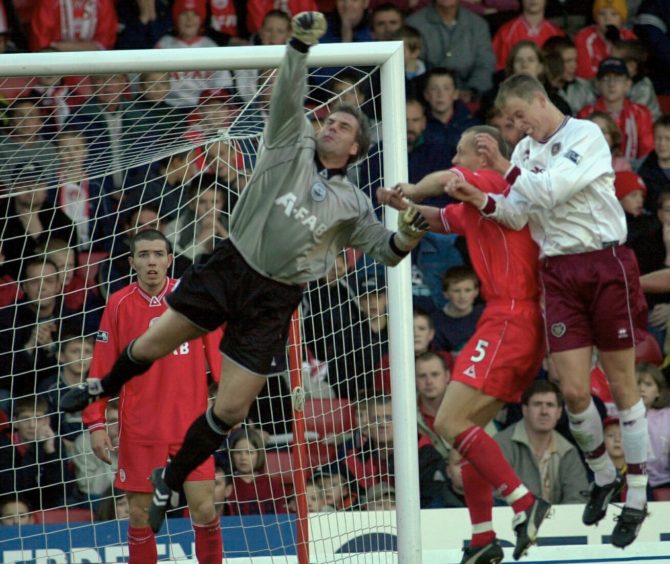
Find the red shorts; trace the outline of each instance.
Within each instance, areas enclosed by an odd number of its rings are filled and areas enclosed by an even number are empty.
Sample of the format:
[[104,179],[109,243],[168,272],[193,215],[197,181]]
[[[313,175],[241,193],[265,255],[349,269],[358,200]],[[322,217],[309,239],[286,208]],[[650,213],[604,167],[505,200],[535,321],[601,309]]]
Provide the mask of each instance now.
[[639,285],[639,271],[636,258],[632,250],[624,246],[615,246],[598,251],[545,258],[542,262],[541,281],[544,288],[544,304],[547,341],[550,352],[560,352],[595,345],[599,350],[608,351],[621,350],[634,347],[646,325],[647,313],[646,301]]
[[452,373],[452,380],[457,381],[505,402],[519,402],[523,392],[537,376],[544,356],[544,334],[540,308],[539,304],[527,302],[487,304],[479,321],[475,332],[458,355]]
[[[127,491],[152,493],[153,489],[149,477],[153,469],[166,465],[170,457],[174,456],[180,447],[181,443],[169,444],[165,443],[149,444],[139,444],[122,438],[119,442],[118,465],[114,486],[119,489]],[[215,475],[214,464],[214,458],[210,457],[187,477],[186,481],[197,481],[214,480]]]

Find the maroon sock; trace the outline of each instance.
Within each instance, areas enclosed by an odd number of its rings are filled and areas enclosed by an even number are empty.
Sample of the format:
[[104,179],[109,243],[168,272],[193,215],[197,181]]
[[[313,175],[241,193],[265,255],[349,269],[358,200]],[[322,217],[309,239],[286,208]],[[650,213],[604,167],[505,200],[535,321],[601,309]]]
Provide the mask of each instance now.
[[496,536],[492,526],[493,488],[476,470],[467,460],[463,459],[461,463],[461,469],[464,492],[472,526],[471,545],[475,547],[485,546],[495,540]]
[[150,527],[129,527],[128,532],[129,558],[129,564],[150,564],[158,562],[157,548],[154,533]]
[[457,450],[494,489],[511,505],[516,514],[530,508],[534,502],[534,497],[524,486],[503,454],[498,444],[480,427],[472,426],[457,436],[454,445]]
[[223,557],[223,547],[220,521],[218,517],[211,522],[205,525],[200,525],[193,523],[193,527],[195,534],[195,550],[197,559],[199,564],[221,564]]

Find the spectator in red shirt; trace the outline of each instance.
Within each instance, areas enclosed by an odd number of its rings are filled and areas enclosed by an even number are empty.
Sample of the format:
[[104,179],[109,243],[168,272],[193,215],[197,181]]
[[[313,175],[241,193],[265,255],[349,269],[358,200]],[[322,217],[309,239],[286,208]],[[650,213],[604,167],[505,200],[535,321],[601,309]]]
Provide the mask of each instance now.
[[496,57],[496,72],[504,69],[512,47],[521,40],[529,40],[534,42],[538,47],[542,47],[545,41],[551,37],[565,35],[564,31],[545,18],[546,0],[522,0],[522,14],[502,25],[493,38],[493,47]]
[[32,12],[30,20],[30,34],[29,45],[31,51],[40,51],[48,48],[60,51],[84,51],[107,50],[114,48],[117,37],[117,16],[114,0],[85,0],[78,2],[71,0],[39,0]]
[[578,62],[577,75],[586,79],[592,79],[596,76],[600,63],[611,55],[614,42],[620,39],[636,39],[636,35],[631,31],[623,27],[628,17],[628,8],[625,0],[595,0],[593,7],[593,17],[596,23],[584,28],[576,34],[574,39],[578,52]]
[[252,34],[258,31],[262,24],[266,13],[275,9],[281,9],[286,12],[291,17],[303,11],[317,11],[319,9],[315,0],[249,0],[247,3],[247,26],[248,32]]

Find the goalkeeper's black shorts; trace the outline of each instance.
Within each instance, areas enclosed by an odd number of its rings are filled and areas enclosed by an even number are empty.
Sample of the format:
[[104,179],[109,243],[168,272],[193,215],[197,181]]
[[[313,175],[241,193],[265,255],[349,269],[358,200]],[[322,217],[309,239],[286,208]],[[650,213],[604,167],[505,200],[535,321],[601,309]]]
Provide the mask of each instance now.
[[235,362],[255,374],[268,375],[285,371],[285,349],[291,315],[301,301],[303,286],[287,285],[262,276],[248,265],[230,241],[226,240],[219,245],[207,261],[194,264],[185,272],[176,288],[167,298],[168,305],[200,328],[211,331],[226,323],[225,334],[220,347],[222,352]]

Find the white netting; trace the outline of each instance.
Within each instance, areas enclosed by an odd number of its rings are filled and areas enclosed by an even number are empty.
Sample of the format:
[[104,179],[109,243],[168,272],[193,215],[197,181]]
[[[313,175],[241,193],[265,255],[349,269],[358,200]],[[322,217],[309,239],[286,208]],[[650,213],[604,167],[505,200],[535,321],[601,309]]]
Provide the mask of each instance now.
[[[234,71],[228,89],[200,89],[203,71],[3,79],[0,88],[6,98],[0,143],[0,239],[2,243],[0,335],[0,414],[7,419],[0,431],[0,492],[29,502],[37,523],[0,536],[2,562],[48,556],[59,562],[111,561],[126,550],[126,521],[115,520],[115,500],[121,492],[110,492],[112,471],[94,457],[80,418],[57,411],[60,392],[87,372],[94,339],[107,296],[134,280],[128,264],[128,239],[147,226],[162,229],[173,245],[175,257],[172,273],[176,278],[195,260],[203,260],[227,233],[229,216],[253,169],[276,70]],[[394,506],[386,292],[383,268],[349,250],[326,279],[309,285],[302,308],[302,390],[294,390],[293,399],[304,398],[306,457],[303,464],[310,510],[389,509]],[[241,432],[243,441],[218,455],[223,466],[261,430],[269,491],[224,468],[219,476],[222,513],[270,514],[224,521],[223,534],[227,557],[296,554],[295,497],[293,491],[298,469],[290,461],[289,446],[294,439],[289,376],[271,379],[249,417],[255,430]],[[341,522],[331,516],[311,517],[312,555],[325,561],[351,561],[350,552],[395,550],[395,519],[392,513],[350,514]],[[377,68],[311,69],[306,110],[317,128],[330,107],[342,100],[360,105],[370,118],[374,139],[381,139],[380,93]],[[159,536],[159,557],[193,556],[191,524],[169,518],[166,536]],[[380,182],[379,149],[374,145],[369,156],[349,172],[353,181],[371,194]],[[169,106],[165,101],[173,88],[181,88],[200,102],[194,107]],[[245,500],[249,490],[276,499]],[[6,514],[22,513],[22,506],[9,505]],[[104,518],[112,520],[94,529],[90,523]]]

